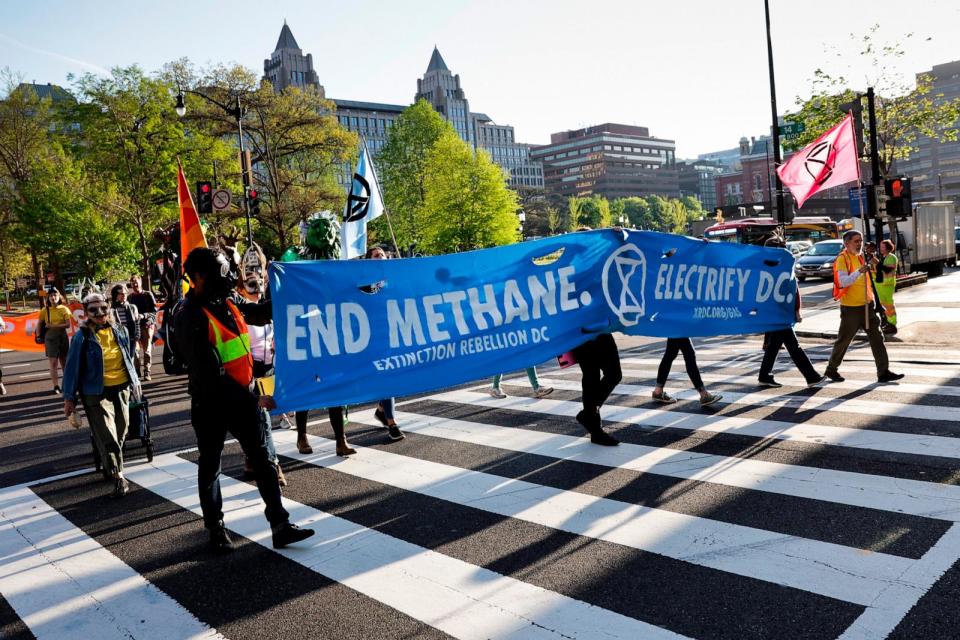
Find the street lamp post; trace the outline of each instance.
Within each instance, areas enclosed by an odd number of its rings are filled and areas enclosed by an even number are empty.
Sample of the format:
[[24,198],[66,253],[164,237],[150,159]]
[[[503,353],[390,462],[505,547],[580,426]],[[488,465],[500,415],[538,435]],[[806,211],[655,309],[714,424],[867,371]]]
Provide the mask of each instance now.
[[249,200],[250,177],[249,172],[252,168],[246,166],[246,157],[242,124],[244,113],[239,94],[236,98],[236,107],[228,106],[200,92],[178,87],[175,109],[178,117],[184,117],[186,113],[186,107],[183,94],[188,93],[199,96],[222,109],[236,121],[238,133],[238,141],[240,153],[243,190],[243,208],[246,222],[248,246],[253,246],[250,205]]
[[518,213],[518,217],[521,236],[521,241],[523,238],[523,229],[526,217],[525,212],[521,209]]

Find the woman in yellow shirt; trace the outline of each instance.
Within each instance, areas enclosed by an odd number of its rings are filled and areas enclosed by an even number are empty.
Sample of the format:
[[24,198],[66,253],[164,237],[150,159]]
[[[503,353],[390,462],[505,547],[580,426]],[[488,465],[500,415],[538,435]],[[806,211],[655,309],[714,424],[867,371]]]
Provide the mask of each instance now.
[[53,391],[56,396],[61,394],[58,375],[58,362],[61,369],[64,369],[69,347],[67,333],[73,321],[71,311],[63,302],[64,298],[56,288],[51,288],[46,298],[46,307],[40,311],[40,320],[45,324],[46,330],[44,341],[45,354],[48,360],[50,377],[53,384]]
[[140,383],[130,353],[130,339],[124,327],[114,323],[107,300],[98,292],[85,297],[83,301],[87,321],[73,337],[64,371],[63,387],[64,413],[69,417],[75,410],[78,395],[84,407],[106,473],[115,481],[113,497],[118,498],[127,494],[129,486],[123,475],[123,446],[129,422],[129,404],[132,392],[139,394]]

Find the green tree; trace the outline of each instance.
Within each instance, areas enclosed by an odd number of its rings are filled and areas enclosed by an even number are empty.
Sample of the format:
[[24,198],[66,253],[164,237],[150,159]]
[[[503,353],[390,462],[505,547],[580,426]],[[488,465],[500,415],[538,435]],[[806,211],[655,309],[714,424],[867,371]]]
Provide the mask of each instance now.
[[506,172],[493,162],[485,150],[474,150],[451,129],[443,133],[430,149],[425,163],[424,208],[430,219],[421,225],[422,246],[426,253],[435,254],[467,251],[512,243],[519,239],[517,212],[518,206],[516,193],[506,187]]
[[579,199],[578,208],[578,224],[588,226],[595,229],[611,226],[611,216],[610,203],[605,197],[595,194],[588,197]]
[[[195,89],[225,105],[235,105],[239,97],[245,111],[243,123],[246,145],[253,167],[253,183],[258,191],[260,203],[259,225],[273,235],[257,234],[270,254],[276,255],[297,242],[297,226],[313,213],[325,210],[339,211],[344,203],[347,190],[336,181],[346,165],[356,160],[358,137],[339,125],[335,115],[335,104],[317,90],[288,87],[278,94],[268,82],[261,82],[257,74],[241,66],[216,66],[197,77],[188,61],[182,60],[166,66],[166,73],[182,85],[194,85]],[[196,95],[187,94],[187,121],[211,136],[231,142],[236,153],[237,122],[225,110]],[[234,172],[225,177],[237,185],[242,183],[238,162],[234,160],[229,165]],[[229,214],[234,221],[240,221],[243,212],[238,208]]]
[[654,223],[647,200],[639,196],[630,196],[632,197],[621,198],[616,200],[618,210],[621,210],[629,222],[629,225],[634,228],[650,230],[654,228]]
[[[942,94],[933,94],[932,79],[928,74],[917,75],[915,87],[900,80],[894,69],[896,62],[906,54],[904,44],[913,38],[913,34],[908,34],[892,43],[878,43],[878,25],[874,25],[863,37],[851,33],[850,38],[860,46],[860,56],[869,60],[871,73],[866,79],[865,86],[854,86],[845,75],[818,68],[814,72],[812,83],[812,96],[808,99],[797,98],[798,112],[786,115],[785,120],[805,124],[805,131],[797,137],[785,141],[784,146],[789,149],[798,149],[808,144],[842,119],[847,111],[842,105],[856,100],[858,92],[864,92],[867,86],[874,86],[878,139],[878,151],[881,174],[887,176],[895,160],[907,158],[917,150],[916,142],[921,134],[942,141],[957,141],[957,122],[960,117],[960,99],[944,100]],[[868,117],[864,107],[865,129]],[[869,145],[869,137],[865,135],[865,144]]]
[[549,203],[543,189],[528,187],[521,187],[516,189],[520,208],[525,213],[525,221],[523,227],[524,237],[546,236],[556,234],[562,222],[559,211]]
[[[424,241],[425,233],[424,225],[432,221],[433,214],[426,209],[428,170],[428,158],[432,149],[441,137],[454,131],[453,127],[438,114],[428,102],[421,100],[404,110],[395,121],[377,158],[378,176],[384,191],[385,204],[391,217],[398,244],[404,249],[414,243],[419,245]],[[388,237],[385,216],[371,224],[371,233],[380,238]]]
[[72,128],[73,152],[100,183],[117,185],[114,198],[97,200],[98,205],[112,213],[135,232],[141,273],[149,275],[153,229],[176,219],[177,157],[181,158],[188,176],[206,176],[212,161],[226,162],[233,155],[228,144],[222,140],[193,130],[188,137],[173,107],[172,86],[162,79],[149,77],[136,65],[124,68],[115,68],[107,78],[86,73],[75,82],[80,102],[65,115],[68,122],[77,124]]

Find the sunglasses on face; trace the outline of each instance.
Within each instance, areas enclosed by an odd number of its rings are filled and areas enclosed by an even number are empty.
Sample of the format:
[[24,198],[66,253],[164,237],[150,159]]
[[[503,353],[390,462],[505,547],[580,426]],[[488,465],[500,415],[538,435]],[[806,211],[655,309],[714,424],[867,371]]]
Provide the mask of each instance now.
[[108,306],[97,306],[91,306],[87,308],[87,314],[93,316],[103,316],[107,315],[108,311]]

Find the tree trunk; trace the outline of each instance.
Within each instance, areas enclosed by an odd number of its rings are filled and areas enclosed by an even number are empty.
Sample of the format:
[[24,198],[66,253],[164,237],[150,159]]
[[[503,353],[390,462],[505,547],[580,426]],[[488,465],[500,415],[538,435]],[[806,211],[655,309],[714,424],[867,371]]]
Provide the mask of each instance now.
[[41,271],[41,266],[36,254],[35,251],[31,251],[31,260],[34,272],[40,306],[42,307],[43,299],[39,294],[45,283]]
[[152,292],[150,272],[150,257],[148,252],[147,241],[144,231],[143,224],[143,215],[138,211],[134,221],[134,225],[138,234],[139,246],[141,253],[142,285],[144,291]]

